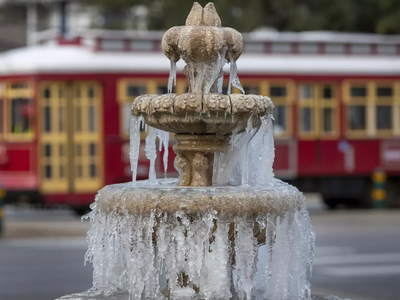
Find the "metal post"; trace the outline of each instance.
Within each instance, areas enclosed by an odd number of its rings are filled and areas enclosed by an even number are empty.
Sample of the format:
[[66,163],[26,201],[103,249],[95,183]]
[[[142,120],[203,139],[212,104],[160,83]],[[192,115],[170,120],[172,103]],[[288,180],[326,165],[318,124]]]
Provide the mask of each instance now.
[[62,39],[66,38],[67,30],[67,1],[61,1],[60,4],[60,33]]
[[3,212],[4,200],[5,194],[6,194],[1,185],[0,186],[0,238],[3,232],[3,216],[4,216]]
[[374,202],[374,207],[378,209],[382,209],[385,205],[386,195],[385,185],[386,181],[386,175],[384,171],[382,169],[378,168],[379,169],[374,170],[372,177],[373,183],[372,199]]
[[37,7],[36,3],[28,3],[27,6],[27,45],[30,46],[35,44],[36,42],[37,22]]

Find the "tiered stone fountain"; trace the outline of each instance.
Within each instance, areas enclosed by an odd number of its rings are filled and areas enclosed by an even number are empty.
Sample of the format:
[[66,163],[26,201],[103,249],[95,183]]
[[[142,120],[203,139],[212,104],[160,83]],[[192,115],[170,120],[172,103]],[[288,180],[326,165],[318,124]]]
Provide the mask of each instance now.
[[[196,2],[186,21],[186,26],[171,28],[163,37],[162,48],[171,62],[170,91],[176,75],[176,62],[183,58],[186,64],[183,70],[188,80],[189,92],[185,94],[145,95],[138,97],[132,105],[131,142],[131,156],[133,182],[107,186],[99,191],[89,216],[91,227],[88,235],[89,247],[85,259],[94,263],[93,288],[83,293],[66,296],[61,299],[246,299],[292,300],[311,299],[310,285],[306,277],[312,263],[314,237],[303,195],[295,188],[274,178],[272,167],[274,156],[272,117],[273,104],[267,96],[222,93],[223,67],[226,62],[230,63],[230,84],[242,89],[236,73],[236,62],[244,48],[241,34],[234,29],[221,27],[221,21],[211,2],[203,8]],[[157,154],[156,140],[168,150],[168,132],[176,133],[177,144],[173,147],[177,154],[175,164],[181,178],[157,180],[154,165]],[[151,126],[146,141],[146,154],[150,160],[149,180],[136,182],[136,172],[140,140],[140,125],[142,121]],[[164,162],[166,167],[168,154],[165,150]],[[338,299],[332,296],[320,299]]]

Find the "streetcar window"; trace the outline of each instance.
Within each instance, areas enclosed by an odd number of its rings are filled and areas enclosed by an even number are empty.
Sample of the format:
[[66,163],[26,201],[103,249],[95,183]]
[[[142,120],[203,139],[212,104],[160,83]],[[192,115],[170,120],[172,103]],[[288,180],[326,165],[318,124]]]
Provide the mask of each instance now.
[[45,168],[45,177],[47,178],[51,178],[52,176],[52,169],[51,165],[46,165]]
[[26,133],[30,132],[31,128],[31,101],[26,98],[15,98],[11,100],[11,133]]
[[260,93],[260,88],[257,86],[244,86],[243,88],[245,92],[245,94],[252,94],[259,95]]
[[365,87],[351,87],[351,91],[350,92],[352,97],[366,97],[367,95],[367,88]]
[[331,99],[333,97],[333,93],[332,88],[331,86],[324,86],[323,89],[323,98],[326,99]]
[[274,119],[274,133],[277,134],[281,134],[287,130],[286,125],[286,106],[280,105],[276,105],[273,111]]
[[52,157],[51,156],[51,146],[50,144],[46,144],[45,147],[45,156],[48,158]]
[[50,88],[46,88],[44,91],[44,98],[48,99],[52,97],[51,96]]
[[286,86],[271,86],[270,89],[270,96],[273,97],[286,97],[287,95],[287,91]]
[[136,97],[140,95],[145,94],[147,93],[147,89],[146,86],[142,85],[135,85],[127,84],[126,92],[128,97]]
[[58,111],[58,129],[60,133],[64,131],[64,108],[63,106],[59,106]]
[[49,106],[45,106],[44,109],[44,131],[48,133],[51,132],[51,107]]
[[333,121],[333,109],[329,107],[324,107],[323,110],[323,131],[326,132],[332,132],[333,130],[333,125],[332,127]]
[[51,178],[52,176],[52,167],[50,163],[49,165],[49,160],[51,159],[52,155],[52,148],[50,144],[45,144],[44,147],[44,155],[47,159],[47,163],[45,166],[45,177],[47,178]]
[[392,97],[393,93],[393,91],[392,87],[378,87],[376,91],[376,95],[379,97]]
[[11,89],[15,90],[16,89],[28,89],[29,87],[29,83],[27,82],[12,82],[11,85]]
[[[168,92],[168,87],[166,86],[158,86],[157,89],[157,94],[167,94]],[[176,93],[176,88],[173,84],[172,88],[171,93]]]
[[79,106],[76,107],[75,116],[75,122],[76,120],[75,127],[76,131],[79,132],[82,130],[82,118],[81,107]]
[[95,178],[96,176],[96,165],[94,164],[90,164],[90,176],[91,178]]
[[379,130],[392,129],[392,107],[390,106],[377,106],[376,113],[377,129]]
[[90,105],[88,111],[88,123],[89,131],[91,132],[95,132],[96,128],[95,123],[96,123],[95,112],[95,107],[92,105]]
[[304,132],[311,132],[312,127],[311,123],[312,113],[312,109],[308,107],[304,107],[301,111],[301,130]]
[[95,96],[95,92],[93,87],[91,85],[88,89],[88,98],[94,98]]
[[93,157],[96,155],[96,151],[95,148],[96,148],[94,143],[90,143],[89,146],[89,155]]
[[365,130],[366,128],[366,107],[364,106],[349,106],[349,121],[350,129],[353,130]]
[[300,87],[300,98],[303,99],[312,99],[313,97],[313,86],[310,84],[302,84]]

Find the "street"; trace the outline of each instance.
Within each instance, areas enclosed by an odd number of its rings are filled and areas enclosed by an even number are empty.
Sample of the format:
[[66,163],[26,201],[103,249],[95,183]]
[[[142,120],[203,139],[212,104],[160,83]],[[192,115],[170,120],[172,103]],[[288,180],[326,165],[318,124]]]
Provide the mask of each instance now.
[[[399,300],[400,291],[400,211],[343,211],[326,211],[321,207],[310,205],[310,211],[312,222],[317,234],[316,247],[313,275],[311,279],[313,293],[333,294],[343,298],[355,300]],[[66,294],[82,291],[91,287],[92,273],[91,266],[83,267],[83,257],[86,250],[85,233],[89,226],[87,222],[81,223],[79,219],[66,210],[50,211],[22,210],[8,209],[6,213],[6,235],[0,242],[0,300],[50,300]]]

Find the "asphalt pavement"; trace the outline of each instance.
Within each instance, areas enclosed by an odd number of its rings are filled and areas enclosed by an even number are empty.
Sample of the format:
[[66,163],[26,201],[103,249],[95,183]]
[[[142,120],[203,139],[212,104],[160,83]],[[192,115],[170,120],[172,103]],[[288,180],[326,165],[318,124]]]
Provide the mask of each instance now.
[[[317,234],[316,247],[313,274],[311,280],[313,292],[331,294],[355,300],[400,300],[400,211],[364,211],[352,210],[326,211],[320,203],[311,196],[309,203],[312,222]],[[63,295],[86,290],[91,287],[92,277],[92,267],[83,265],[83,259],[86,248],[85,234],[89,226],[88,222],[82,222],[69,211],[62,209],[54,211],[48,210],[17,209],[7,208],[6,213],[6,234],[0,241],[0,300],[47,300],[54,299]]]

